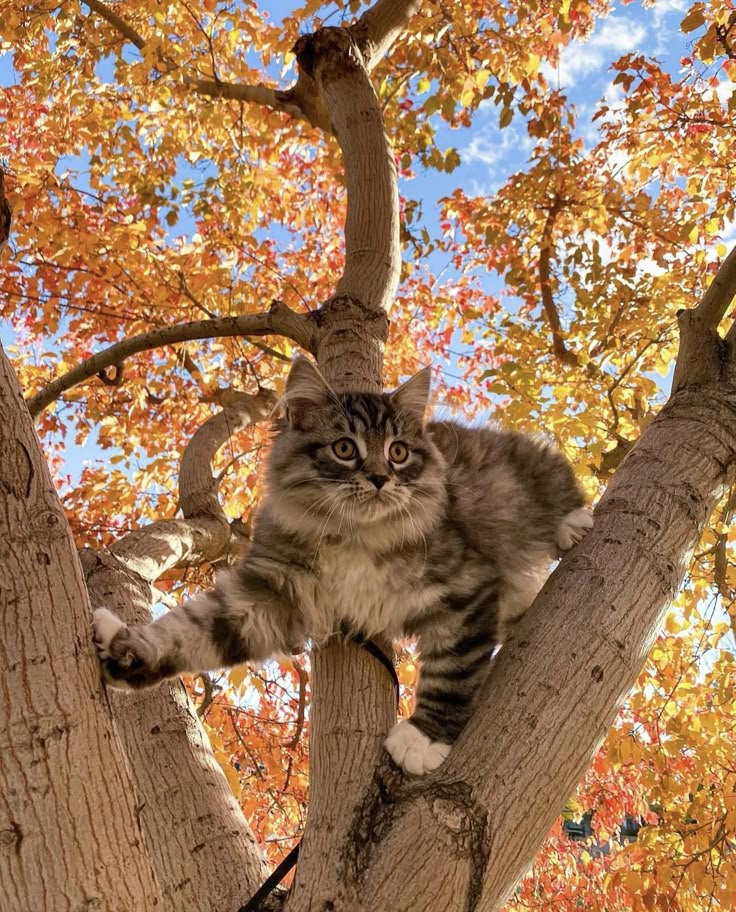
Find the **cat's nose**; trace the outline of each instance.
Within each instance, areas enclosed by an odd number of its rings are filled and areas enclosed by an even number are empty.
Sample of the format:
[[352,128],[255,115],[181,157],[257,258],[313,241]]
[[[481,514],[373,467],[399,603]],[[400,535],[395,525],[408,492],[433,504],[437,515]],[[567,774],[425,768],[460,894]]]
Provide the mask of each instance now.
[[367,478],[376,488],[380,490],[388,480],[388,475],[373,475],[368,475]]

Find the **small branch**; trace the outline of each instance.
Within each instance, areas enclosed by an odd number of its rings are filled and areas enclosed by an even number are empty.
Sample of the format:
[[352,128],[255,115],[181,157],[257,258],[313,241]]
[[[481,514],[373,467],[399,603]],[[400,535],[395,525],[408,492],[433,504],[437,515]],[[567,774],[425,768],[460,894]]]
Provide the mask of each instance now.
[[120,387],[124,380],[124,362],[111,365],[113,372],[112,374],[106,369],[101,370],[98,375],[99,379],[103,382],[104,385],[112,387]]
[[574,367],[579,367],[578,357],[566,347],[562,335],[562,328],[558,312],[555,305],[551,285],[551,252],[553,248],[553,241],[552,232],[556,218],[562,207],[561,201],[557,196],[551,207],[544,227],[540,244],[540,249],[538,269],[542,303],[543,309],[552,334],[552,349],[555,356],[561,362]]
[[233,731],[250,761],[254,771],[262,781],[265,779],[264,774],[260,767],[258,760],[253,753],[251,748],[248,746],[243,737],[236,722],[235,716],[231,714],[229,717]]
[[306,703],[306,690],[309,677],[307,671],[296,659],[293,664],[299,678],[299,696],[296,725],[294,734],[285,747],[292,749],[297,746],[301,738],[305,719]]
[[162,328],[124,340],[87,359],[27,400],[27,404],[32,417],[36,417],[50,404],[71,388],[96,376],[111,366],[121,365],[124,360],[134,354],[185,341],[236,336],[283,335],[308,351],[312,351],[315,338],[314,327],[309,317],[296,313],[281,302],[274,302],[270,310],[264,313],[190,322]]
[[198,676],[202,682],[204,690],[204,695],[202,700],[196,708],[196,713],[200,721],[204,719],[210,707],[214,700],[219,688],[216,687],[209,674],[202,674]]
[[9,239],[12,214],[10,206],[5,195],[5,174],[0,166],[0,252],[3,249]]
[[193,93],[215,98],[220,98],[258,104],[262,106],[286,113],[297,119],[303,119],[311,122],[316,126],[323,126],[312,122],[308,112],[300,105],[291,91],[283,92],[270,88],[260,83],[256,85],[238,84],[216,80],[194,79],[185,79],[184,83]]
[[220,479],[212,475],[211,462],[220,447],[234,434],[246,427],[271,416],[279,398],[272,390],[263,388],[255,396],[232,390],[222,393],[219,399],[224,408],[205,422],[192,437],[182,456],[179,476],[180,508],[187,519],[201,515],[224,516],[217,494]]
[[[218,450],[234,431],[269,417],[277,400],[274,391],[263,388],[254,396],[232,391],[222,398],[228,403],[223,410],[210,418],[193,436],[182,457],[179,477],[180,503],[184,518],[162,519],[129,533],[96,556],[106,572],[117,573],[118,584],[106,584],[105,591],[110,592],[132,579],[138,588],[149,586],[170,569],[216,561],[226,552],[233,536],[241,537],[241,528],[229,523],[217,498],[219,479],[212,476],[211,463]],[[150,605],[149,599],[138,606],[147,610]]]
[[104,19],[129,41],[142,51],[146,43],[144,39],[116,13],[112,10],[104,3],[99,0],[83,0],[88,7]]
[[727,550],[728,528],[732,520],[734,511],[736,507],[736,486],[732,486],[728,499],[720,518],[720,523],[726,528],[717,535],[716,542],[713,549],[714,553],[714,581],[719,592],[724,599],[730,599],[734,596],[727,583],[728,555]]
[[726,313],[730,304],[736,293],[736,247],[734,247],[719,268],[718,272],[694,311],[708,328],[715,330]]

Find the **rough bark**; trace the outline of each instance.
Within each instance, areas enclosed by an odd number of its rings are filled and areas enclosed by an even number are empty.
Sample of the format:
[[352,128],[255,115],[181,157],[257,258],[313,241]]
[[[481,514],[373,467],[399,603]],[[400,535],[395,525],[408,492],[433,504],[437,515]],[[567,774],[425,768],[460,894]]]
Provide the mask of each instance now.
[[0,347],[0,649],[0,911],[21,912],[31,910],[123,912],[162,909],[160,893],[145,850],[132,787],[113,729],[90,636],[88,599],[70,532],[13,371]]
[[[176,680],[142,693],[109,692],[115,723],[134,781],[140,818],[167,912],[235,912],[260,884],[268,873],[253,835],[210,748],[209,741],[182,684]],[[264,389],[254,396],[232,391],[223,396],[223,408],[196,432],[183,455],[179,479],[181,519],[163,520],[129,534],[102,553],[84,552],[83,565],[93,608],[106,606],[132,624],[150,621],[154,581],[172,567],[219,560],[226,551],[232,530],[217,498],[218,480],[212,476],[211,462],[218,449],[237,431],[270,415],[277,401],[274,392]]]

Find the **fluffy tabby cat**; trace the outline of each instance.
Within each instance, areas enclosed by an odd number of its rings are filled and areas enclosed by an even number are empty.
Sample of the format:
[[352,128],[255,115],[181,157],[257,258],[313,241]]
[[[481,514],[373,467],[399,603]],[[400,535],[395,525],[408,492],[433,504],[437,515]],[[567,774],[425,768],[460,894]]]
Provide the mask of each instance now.
[[521,617],[545,579],[551,559],[577,542],[592,524],[568,462],[545,444],[518,434],[425,419],[431,374],[424,369],[392,394],[334,393],[310,360],[295,361],[286,385],[287,418],[280,422],[267,465],[267,492],[259,509],[251,548],[239,568],[220,572],[213,590],[202,593],[146,626],[128,628],[105,608],[94,612],[95,635],[106,679],[114,686],[140,689],[185,671],[200,672],[301,649],[307,640],[319,643],[338,631],[396,638],[416,633],[422,662],[414,715],[393,727],[385,744],[395,762],[414,775],[428,772],[441,764],[470,714],[473,698],[487,671],[492,652],[501,639],[503,624]]

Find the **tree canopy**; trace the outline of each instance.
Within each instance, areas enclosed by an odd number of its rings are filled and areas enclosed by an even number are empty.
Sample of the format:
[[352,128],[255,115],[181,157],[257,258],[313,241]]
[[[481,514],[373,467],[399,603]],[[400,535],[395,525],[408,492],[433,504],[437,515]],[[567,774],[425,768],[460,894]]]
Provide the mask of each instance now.
[[[8,3],[0,13],[0,51],[13,68],[0,99],[0,149],[13,216],[13,237],[0,266],[2,333],[51,465],[78,547],[107,548],[134,530],[177,515],[181,500],[179,460],[198,429],[242,395],[280,389],[292,354],[305,343],[303,315],[329,297],[344,265],[345,182],[340,151],[324,106],[296,70],[294,46],[303,32],[353,22],[363,5],[307,1],[294,9],[230,0],[150,0],[135,2]],[[384,379],[388,387],[426,363],[437,365],[437,402],[470,418],[488,415],[506,427],[550,434],[571,460],[593,501],[664,402],[677,350],[677,313],[702,295],[726,255],[736,216],[733,139],[736,122],[736,13],[730,0],[701,1],[682,11],[680,68],[674,73],[653,57],[629,52],[610,62],[621,100],[600,102],[589,126],[550,75],[568,44],[587,38],[613,6],[605,0],[432,2],[422,4],[387,57],[368,62],[399,172],[403,264],[398,294],[391,310]],[[736,580],[730,527],[736,495],[726,494],[692,559],[685,583],[615,724],[508,909],[704,910],[730,907],[736,894]],[[306,656],[188,683],[228,782],[273,862],[282,857],[303,829],[308,804],[309,666]],[[223,513],[238,528],[225,553],[171,562],[156,582],[156,599],[165,604],[206,583],[219,562],[236,558],[256,502],[272,397],[265,408],[224,437],[214,463]],[[512,124],[523,124],[529,143],[517,170],[487,193],[453,182],[462,169],[454,131],[473,131],[480,110],[497,112],[498,143]],[[417,658],[408,643],[400,654],[401,712],[409,714]],[[565,824],[590,814],[591,836],[575,842]],[[435,176],[449,190],[437,201],[416,191]],[[79,469],[70,454],[92,440],[95,458]],[[620,835],[628,817],[640,827],[633,842]]]

